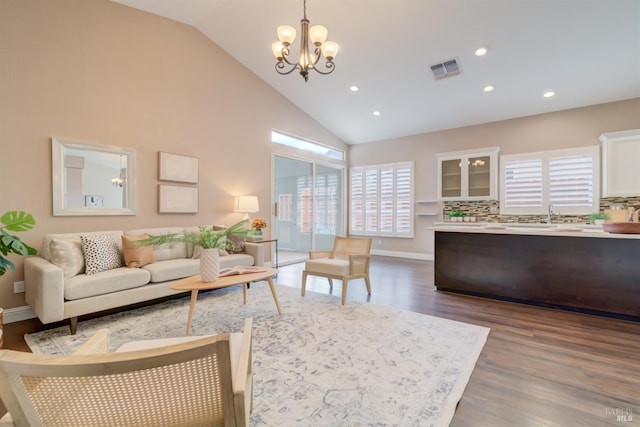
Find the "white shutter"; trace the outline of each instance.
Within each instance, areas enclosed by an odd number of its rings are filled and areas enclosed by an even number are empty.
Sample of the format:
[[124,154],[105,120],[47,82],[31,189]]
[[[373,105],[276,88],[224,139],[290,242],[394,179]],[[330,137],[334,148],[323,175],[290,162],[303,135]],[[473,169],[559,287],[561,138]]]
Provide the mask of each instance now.
[[506,156],[501,156],[501,214],[510,214],[546,215],[548,206],[552,205],[555,212],[559,214],[587,214],[599,210],[599,146],[568,149]]
[[550,159],[549,180],[549,201],[555,208],[559,208],[562,213],[562,207],[587,207],[592,208],[594,195],[593,164],[594,160],[592,156],[588,155],[576,155],[574,156],[553,157]]
[[395,232],[401,234],[408,234],[413,235],[413,172],[412,165],[398,167],[396,170],[396,204],[395,211],[396,215],[395,224]]
[[508,161],[504,162],[503,197],[503,207],[510,212],[519,213],[526,213],[527,209],[543,207],[543,184],[542,159],[528,159],[524,160]]
[[359,168],[353,168],[350,173],[350,218],[349,223],[351,234],[361,234],[364,230],[364,171]]
[[413,163],[404,163],[352,168],[350,172],[350,234],[406,237],[413,237]]

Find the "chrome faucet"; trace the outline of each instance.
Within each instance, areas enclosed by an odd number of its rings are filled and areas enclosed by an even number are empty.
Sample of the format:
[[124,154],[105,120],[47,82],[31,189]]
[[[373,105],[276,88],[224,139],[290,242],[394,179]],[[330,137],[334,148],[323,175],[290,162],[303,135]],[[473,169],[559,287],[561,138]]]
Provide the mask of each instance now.
[[548,209],[547,224],[551,224],[552,222],[552,214],[554,214],[554,211],[553,206],[550,202],[548,205]]

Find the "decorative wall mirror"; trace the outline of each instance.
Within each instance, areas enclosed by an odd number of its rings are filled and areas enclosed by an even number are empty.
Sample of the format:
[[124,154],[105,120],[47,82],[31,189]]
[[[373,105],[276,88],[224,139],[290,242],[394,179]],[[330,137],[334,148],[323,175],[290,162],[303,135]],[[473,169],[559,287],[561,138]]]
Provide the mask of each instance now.
[[53,216],[129,215],[136,215],[136,150],[121,147],[70,141],[52,138],[52,177],[53,199]]

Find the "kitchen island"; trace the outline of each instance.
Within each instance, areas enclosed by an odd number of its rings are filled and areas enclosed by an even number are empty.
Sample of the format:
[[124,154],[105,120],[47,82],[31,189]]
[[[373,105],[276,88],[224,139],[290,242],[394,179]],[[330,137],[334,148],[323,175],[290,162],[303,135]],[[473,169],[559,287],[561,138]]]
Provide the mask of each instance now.
[[544,226],[536,224],[467,224],[461,225],[438,225],[433,228],[435,235],[435,285],[438,290],[570,310],[631,320],[640,321],[640,234],[610,234],[596,228],[568,224],[556,226]]

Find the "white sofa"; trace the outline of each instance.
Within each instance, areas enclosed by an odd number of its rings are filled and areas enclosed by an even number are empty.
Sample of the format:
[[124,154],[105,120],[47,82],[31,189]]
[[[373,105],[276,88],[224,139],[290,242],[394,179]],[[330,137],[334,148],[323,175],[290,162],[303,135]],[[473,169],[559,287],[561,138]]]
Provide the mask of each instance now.
[[[79,316],[164,297],[185,292],[170,289],[169,285],[176,280],[199,274],[199,259],[193,257],[194,249],[183,243],[174,243],[153,248],[154,262],[138,268],[118,267],[91,274],[84,273],[84,259],[80,235],[109,235],[122,251],[122,236],[156,235],[170,233],[198,232],[198,227],[165,227],[158,228],[77,233],[51,234],[44,237],[42,246],[37,256],[26,258],[24,263],[25,297],[28,304],[43,324],[70,319],[71,333],[75,334]],[[221,268],[243,265],[264,265],[264,245],[244,241],[244,252],[220,256]]]

